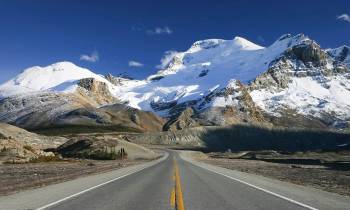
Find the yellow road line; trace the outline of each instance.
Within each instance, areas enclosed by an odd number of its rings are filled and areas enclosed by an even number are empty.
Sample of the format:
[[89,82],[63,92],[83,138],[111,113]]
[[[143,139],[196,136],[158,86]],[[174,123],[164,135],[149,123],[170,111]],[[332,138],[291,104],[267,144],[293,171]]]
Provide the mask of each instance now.
[[[176,198],[176,194],[175,185],[174,183],[174,186],[172,188],[170,198],[170,203],[172,208],[175,208]],[[173,157],[173,167],[174,165],[173,170],[172,181],[175,183],[176,179],[175,176],[175,163],[176,165],[175,157]]]
[[175,191],[176,209],[179,210],[185,210],[184,206],[183,197],[181,186],[180,176],[178,167],[175,158],[174,160],[175,178]]
[[175,188],[172,188],[170,200],[171,206],[173,209],[175,206],[175,199],[176,201],[175,194]]

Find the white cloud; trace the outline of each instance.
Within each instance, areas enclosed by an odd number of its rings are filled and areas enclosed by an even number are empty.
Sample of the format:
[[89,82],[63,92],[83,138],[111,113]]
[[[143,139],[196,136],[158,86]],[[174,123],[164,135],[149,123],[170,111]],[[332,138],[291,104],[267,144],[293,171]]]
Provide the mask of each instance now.
[[173,51],[169,50],[171,51],[166,51],[160,61],[160,64],[155,67],[159,69],[163,69],[167,68],[167,67],[174,57],[178,52],[177,51]]
[[132,67],[141,67],[145,65],[141,63],[136,61],[131,60],[130,62],[129,60],[129,66]]
[[80,60],[91,62],[97,62],[99,60],[99,56],[97,51],[95,51],[90,54],[92,55],[88,55],[84,54],[80,56]]
[[167,34],[171,34],[174,32],[167,26],[163,27],[155,27],[157,28],[147,30],[146,33],[149,35],[156,35]]
[[347,14],[344,14],[337,16],[337,19],[342,20],[348,22],[350,22],[350,16]]

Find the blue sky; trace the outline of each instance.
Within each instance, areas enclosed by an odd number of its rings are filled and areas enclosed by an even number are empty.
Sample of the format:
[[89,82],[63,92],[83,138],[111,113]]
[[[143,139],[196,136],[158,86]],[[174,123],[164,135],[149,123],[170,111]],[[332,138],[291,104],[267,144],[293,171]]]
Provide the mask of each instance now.
[[101,74],[111,73],[116,74],[125,72],[136,78],[143,78],[156,71],[165,52],[174,50],[179,51],[185,50],[195,41],[210,38],[231,39],[236,36],[241,36],[260,45],[268,46],[280,36],[287,33],[295,34],[303,33],[314,39],[325,48],[332,48],[345,44],[350,45],[350,11],[350,2],[345,0],[273,1],[250,0],[234,1],[202,1],[179,0],[173,1],[136,1],[132,0],[124,1],[100,1],[36,0],[1,0],[0,5],[0,83],[12,78],[26,68],[35,65],[45,66],[58,61],[70,61]]

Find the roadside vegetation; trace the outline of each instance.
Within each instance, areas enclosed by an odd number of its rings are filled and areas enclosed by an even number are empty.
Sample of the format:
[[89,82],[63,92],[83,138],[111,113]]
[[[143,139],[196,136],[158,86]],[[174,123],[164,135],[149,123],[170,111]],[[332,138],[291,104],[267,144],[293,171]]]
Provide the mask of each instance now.
[[104,126],[79,125],[64,125],[60,126],[56,126],[37,129],[29,130],[32,132],[48,136],[59,136],[72,134],[89,133],[98,133],[119,132],[142,133],[140,132],[143,132],[136,128],[128,127],[120,125]]
[[91,150],[82,152],[84,153],[79,153],[75,156],[78,158],[88,159],[101,160],[110,160],[123,159],[127,158],[127,154],[128,155],[124,148],[122,148],[116,152],[115,147],[110,148],[106,147],[102,148],[104,149],[98,150],[93,151]]
[[29,161],[29,163],[38,163],[53,162],[63,161],[64,160],[57,155],[48,156],[40,155],[41,156],[31,158]]

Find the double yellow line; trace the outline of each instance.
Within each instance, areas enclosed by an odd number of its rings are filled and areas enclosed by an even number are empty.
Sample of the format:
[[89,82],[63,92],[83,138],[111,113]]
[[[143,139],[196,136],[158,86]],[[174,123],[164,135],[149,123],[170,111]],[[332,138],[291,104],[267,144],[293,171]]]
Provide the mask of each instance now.
[[172,189],[170,197],[170,202],[172,207],[177,209],[178,210],[185,210],[184,206],[183,197],[181,186],[179,171],[177,163],[174,156],[174,174],[173,179],[175,183],[173,188]]

